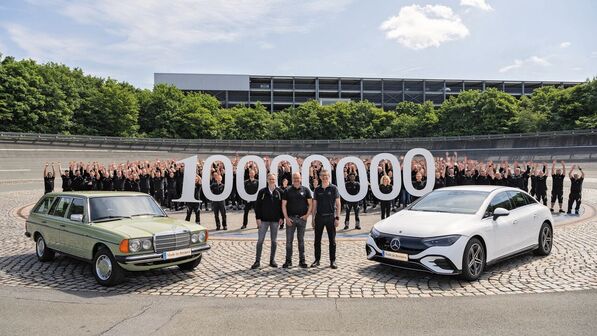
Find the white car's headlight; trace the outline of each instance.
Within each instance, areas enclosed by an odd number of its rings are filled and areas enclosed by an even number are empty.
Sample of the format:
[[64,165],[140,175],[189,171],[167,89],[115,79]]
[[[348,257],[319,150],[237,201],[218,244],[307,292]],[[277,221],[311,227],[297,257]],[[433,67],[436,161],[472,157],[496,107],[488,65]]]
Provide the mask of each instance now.
[[450,246],[454,244],[461,236],[462,235],[449,235],[447,236],[443,236],[427,238],[422,240],[423,244],[429,247],[436,246]]
[[381,234],[380,230],[379,232],[375,227],[373,227],[370,232],[371,237],[374,238],[378,238]]
[[138,239],[132,239],[130,240],[129,241],[129,251],[134,253],[135,252],[139,252],[141,249],[141,241]]

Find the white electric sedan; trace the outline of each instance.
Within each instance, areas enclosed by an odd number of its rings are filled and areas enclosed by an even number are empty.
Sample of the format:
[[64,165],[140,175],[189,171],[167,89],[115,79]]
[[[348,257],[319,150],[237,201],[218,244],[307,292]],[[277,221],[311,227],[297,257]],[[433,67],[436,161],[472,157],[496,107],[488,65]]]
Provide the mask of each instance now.
[[366,249],[368,259],[393,266],[447,275],[458,274],[470,281],[478,279],[487,265],[525,252],[532,251],[539,255],[547,255],[551,252],[553,237],[553,219],[548,208],[542,205],[525,192],[515,188],[496,186],[459,186],[438,189],[421,198],[403,210],[375,224],[367,240]]

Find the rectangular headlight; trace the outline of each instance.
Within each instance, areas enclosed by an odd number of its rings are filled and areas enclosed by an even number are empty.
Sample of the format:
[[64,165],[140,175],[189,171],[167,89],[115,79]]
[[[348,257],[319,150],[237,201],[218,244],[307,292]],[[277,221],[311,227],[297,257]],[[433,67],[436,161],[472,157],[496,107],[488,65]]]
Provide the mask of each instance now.
[[422,240],[423,244],[427,246],[427,247],[440,246],[450,246],[454,244],[461,236],[462,235],[450,235],[446,236],[443,236],[427,238]]

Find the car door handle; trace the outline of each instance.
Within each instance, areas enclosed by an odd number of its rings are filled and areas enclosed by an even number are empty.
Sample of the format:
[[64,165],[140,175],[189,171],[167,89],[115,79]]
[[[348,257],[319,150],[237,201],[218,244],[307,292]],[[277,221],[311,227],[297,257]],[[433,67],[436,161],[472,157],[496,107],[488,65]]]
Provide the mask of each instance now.
[[45,220],[40,221],[45,224],[46,223],[48,222]]
[[67,227],[63,224],[60,224],[60,227]]

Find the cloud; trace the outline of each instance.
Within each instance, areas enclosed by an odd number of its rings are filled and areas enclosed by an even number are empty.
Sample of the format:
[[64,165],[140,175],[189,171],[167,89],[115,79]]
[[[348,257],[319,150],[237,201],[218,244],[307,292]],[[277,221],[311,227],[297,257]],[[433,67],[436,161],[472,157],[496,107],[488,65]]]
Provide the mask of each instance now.
[[485,1],[487,0],[460,0],[460,5],[463,6],[472,7],[480,9],[484,11],[490,11],[494,9]]
[[552,64],[544,58],[536,56],[532,56],[522,60],[518,59],[514,60],[514,63],[503,67],[499,69],[499,72],[502,73],[508,72],[512,70],[522,68],[522,67],[535,65],[536,66],[546,67]]
[[396,40],[405,47],[417,50],[432,47],[438,47],[442,44],[449,41],[463,39],[469,35],[469,30],[462,22],[459,16],[455,14],[451,8],[443,5],[427,5],[425,6],[413,5],[402,7],[397,16],[393,16],[389,18],[381,24],[380,29],[384,31],[387,39]]
[[567,48],[571,46],[571,42],[565,41],[566,42],[562,42],[560,45],[560,48]]

